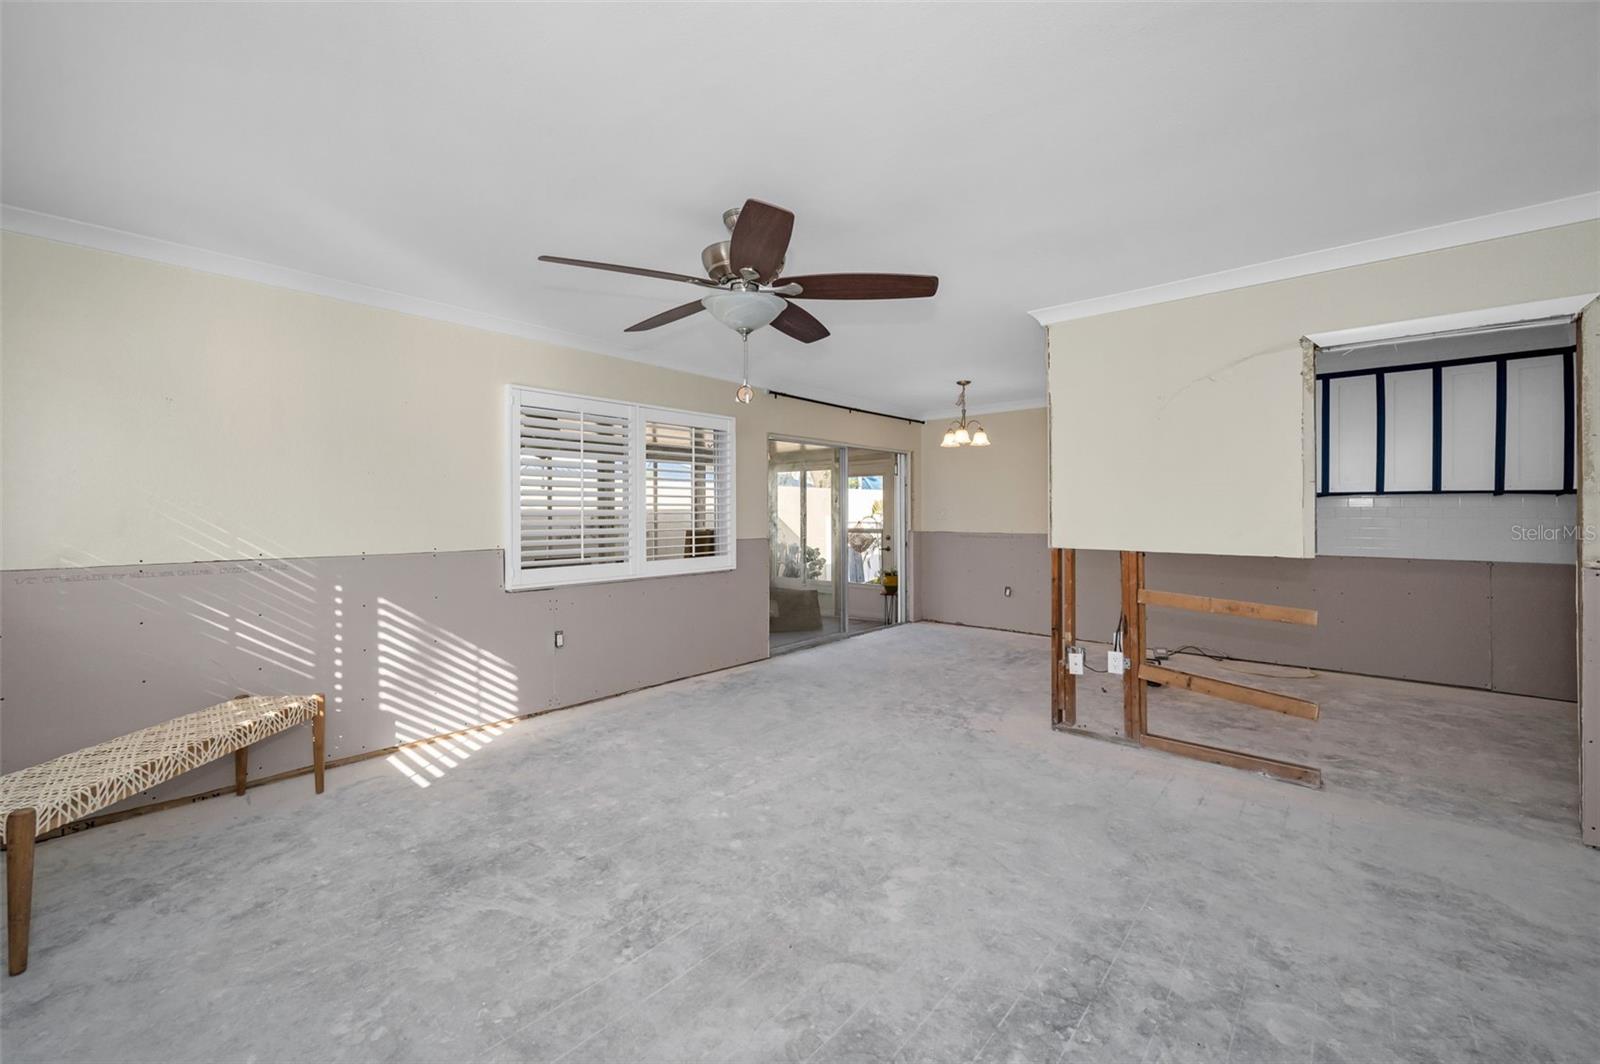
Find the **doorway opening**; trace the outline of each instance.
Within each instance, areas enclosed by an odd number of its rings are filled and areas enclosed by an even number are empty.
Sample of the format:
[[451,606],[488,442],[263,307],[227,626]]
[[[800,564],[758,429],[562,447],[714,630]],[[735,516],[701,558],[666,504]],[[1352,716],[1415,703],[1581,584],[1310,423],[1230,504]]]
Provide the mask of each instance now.
[[905,527],[908,457],[905,453],[788,438],[769,438],[769,652],[779,653],[900,623],[906,617]]

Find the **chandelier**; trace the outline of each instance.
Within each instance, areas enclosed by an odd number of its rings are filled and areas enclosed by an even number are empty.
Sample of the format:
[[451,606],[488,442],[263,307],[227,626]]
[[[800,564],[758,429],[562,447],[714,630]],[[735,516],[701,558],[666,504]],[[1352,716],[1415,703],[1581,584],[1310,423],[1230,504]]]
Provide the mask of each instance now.
[[960,390],[957,401],[960,412],[960,419],[951,423],[944,434],[940,446],[946,448],[968,446],[989,446],[991,441],[981,423],[975,420],[968,421],[966,409],[966,389],[971,384],[971,380],[958,380]]

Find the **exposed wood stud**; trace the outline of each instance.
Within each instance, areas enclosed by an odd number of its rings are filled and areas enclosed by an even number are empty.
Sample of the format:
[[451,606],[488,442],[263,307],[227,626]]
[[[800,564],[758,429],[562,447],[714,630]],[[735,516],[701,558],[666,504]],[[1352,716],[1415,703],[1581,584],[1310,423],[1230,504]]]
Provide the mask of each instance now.
[[1061,667],[1064,653],[1063,636],[1062,550],[1053,547],[1049,552],[1051,574],[1050,623],[1050,645],[1051,721],[1052,727],[1060,727],[1063,723],[1065,670]]
[[1144,583],[1144,552],[1124,550],[1121,554],[1122,611],[1125,622],[1122,653],[1127,664],[1123,679],[1124,707],[1124,735],[1136,741],[1145,734],[1147,711],[1146,688],[1138,673],[1144,658],[1144,608],[1139,595]]
[[1316,720],[1319,716],[1319,708],[1316,703],[1290,696],[1154,665],[1146,664],[1139,668],[1140,679],[1209,696],[1309,720]]
[[1067,671],[1066,652],[1075,642],[1075,550],[1055,548],[1050,550],[1051,558],[1051,718],[1053,728],[1076,725],[1076,678]]
[[1225,766],[1263,773],[1278,779],[1318,788],[1322,787],[1322,776],[1318,768],[1238,752],[1165,736],[1147,733],[1139,740],[1144,746]]
[[1318,612],[1314,610],[1146,589],[1139,592],[1139,601],[1147,605],[1205,613],[1265,620],[1291,624],[1314,626],[1318,624]]

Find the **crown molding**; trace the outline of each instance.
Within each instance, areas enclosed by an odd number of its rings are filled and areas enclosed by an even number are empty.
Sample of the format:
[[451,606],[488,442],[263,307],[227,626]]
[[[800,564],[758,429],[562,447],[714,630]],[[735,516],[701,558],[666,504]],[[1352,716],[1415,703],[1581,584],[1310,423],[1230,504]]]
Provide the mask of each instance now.
[[1387,236],[1147,287],[1029,311],[1030,315],[1043,326],[1319,273],[1592,220],[1600,218],[1600,190],[1562,199]]
[[646,361],[639,351],[583,335],[569,333],[523,321],[290,268],[9,205],[0,205],[0,229],[58,242],[343,301],[638,362]]
[[[0,229],[39,238],[274,287],[377,308],[620,359],[718,381],[737,382],[742,378],[731,369],[725,374],[681,367],[652,357],[647,349],[631,348],[585,335],[570,333],[519,320],[330,277],[0,203]],[[856,407],[880,405],[826,388],[807,386],[808,393],[837,405]],[[918,418],[914,413],[891,413],[890,417]]]

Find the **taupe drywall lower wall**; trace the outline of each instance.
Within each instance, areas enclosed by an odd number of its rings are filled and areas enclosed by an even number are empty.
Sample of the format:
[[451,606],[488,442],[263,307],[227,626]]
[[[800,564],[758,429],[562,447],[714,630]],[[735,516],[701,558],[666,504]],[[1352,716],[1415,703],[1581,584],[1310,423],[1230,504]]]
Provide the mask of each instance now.
[[[767,553],[765,540],[740,540],[737,570],[514,594],[503,592],[500,552],[484,551],[6,572],[0,601],[1,767],[7,772],[231,697],[239,692],[325,692],[330,696],[329,758],[346,756],[483,722],[570,704],[766,657]],[[309,736],[300,729],[260,744],[250,754],[252,775],[282,771],[309,763]],[[191,793],[231,783],[231,765],[221,761],[132,801]],[[564,650],[552,645],[557,628],[565,632]]]
[[[1311,628],[1150,609],[1150,645],[1167,648],[1193,643],[1244,658],[1571,700],[1576,698],[1576,572],[1572,566],[1368,558],[1285,559],[1187,555],[1149,555],[1146,583],[1159,589],[1313,608],[1320,612],[1319,626]],[[1049,564],[1043,536],[924,533],[917,535],[916,597],[919,618],[1048,634]],[[1078,551],[1078,637],[1085,640],[1108,641],[1120,612],[1117,554],[1104,551]],[[1011,601],[1001,595],[1008,582],[1015,589]]]
[[[912,591],[917,619],[1041,634],[1049,634],[1049,568],[1046,534],[915,532],[913,536],[914,558],[914,582]],[[1004,592],[1008,585],[1013,590],[1009,599]]]
[[1580,770],[1583,783],[1581,794],[1581,827],[1583,840],[1588,845],[1600,847],[1600,729],[1595,726],[1600,719],[1600,569],[1586,566],[1581,569],[1582,650],[1580,729]]

